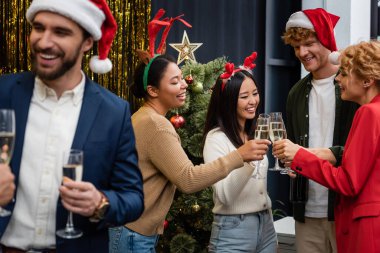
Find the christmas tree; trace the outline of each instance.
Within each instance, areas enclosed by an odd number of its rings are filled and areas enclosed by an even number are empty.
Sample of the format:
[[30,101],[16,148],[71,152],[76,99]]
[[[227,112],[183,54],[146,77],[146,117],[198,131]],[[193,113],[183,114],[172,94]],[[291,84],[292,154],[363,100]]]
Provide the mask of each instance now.
[[[168,115],[181,138],[181,144],[194,164],[199,164],[203,162],[202,153],[203,148],[201,144],[203,137],[203,130],[208,106],[211,95],[213,85],[218,77],[224,70],[226,59],[222,57],[205,64],[201,64],[193,61],[187,61],[181,68],[186,82],[188,86],[187,100],[184,106],[177,110],[173,111]],[[157,249],[158,252],[174,252],[178,253],[205,252],[208,245],[213,217],[211,211],[213,207],[212,192],[211,187],[194,194],[184,194],[178,191],[177,192],[165,223],[165,230],[164,234],[160,239]]]

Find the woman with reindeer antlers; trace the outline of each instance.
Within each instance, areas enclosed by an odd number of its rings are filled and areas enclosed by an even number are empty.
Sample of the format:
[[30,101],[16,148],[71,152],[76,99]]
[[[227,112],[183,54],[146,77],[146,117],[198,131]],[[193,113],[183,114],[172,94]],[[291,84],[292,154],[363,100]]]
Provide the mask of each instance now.
[[154,41],[160,27],[167,26],[163,34],[164,39],[174,20],[180,20],[186,25],[191,26],[178,17],[169,19],[158,20],[164,15],[164,10],[160,10],[148,26],[148,33],[150,37],[150,53],[138,52],[143,61],[136,69],[134,77],[134,82],[131,88],[133,93],[136,97],[144,99],[144,104],[132,117],[132,122],[136,138],[136,146],[139,158],[139,165],[143,177],[144,199],[145,210],[139,219],[122,227],[110,228],[110,252],[136,252],[140,253],[155,252],[155,247],[158,239],[158,235],[163,233],[163,228],[164,221],[173,200],[175,191],[177,187],[183,192],[192,193],[203,189],[226,177],[230,172],[243,166],[244,161],[261,160],[267,151],[270,141],[249,141],[236,150],[210,163],[195,166],[189,159],[181,146],[180,139],[173,126],[165,116],[170,109],[181,107],[185,102],[187,85],[183,79],[181,71],[172,57],[159,54],[164,52],[164,40],[161,41],[161,45],[158,49],[158,55],[154,55]]
[[[209,248],[209,252],[241,252],[274,253],[277,249],[277,238],[273,223],[271,211],[271,202],[266,189],[267,184],[265,177],[258,178],[259,174],[252,163],[244,163],[241,169],[235,170],[226,177],[213,185],[214,215]],[[204,134],[204,145],[203,156],[205,162],[211,162],[239,148],[250,139],[254,130],[253,123],[257,113],[260,100],[257,84],[252,75],[252,69],[257,65],[253,63],[257,56],[256,51],[246,58],[243,65],[236,69],[232,63],[226,63],[226,72],[219,77],[213,89],[206,119]],[[268,160],[265,155],[259,166],[267,171],[268,165]],[[263,172],[263,177],[267,173]]]

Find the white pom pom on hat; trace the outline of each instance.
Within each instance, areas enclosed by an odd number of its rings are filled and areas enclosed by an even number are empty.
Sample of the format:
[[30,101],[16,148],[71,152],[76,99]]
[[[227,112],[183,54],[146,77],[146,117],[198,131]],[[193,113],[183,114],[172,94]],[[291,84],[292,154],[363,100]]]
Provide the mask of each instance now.
[[90,60],[90,68],[93,72],[97,73],[102,74],[109,72],[112,68],[112,62],[108,58],[101,60],[100,61],[99,56],[92,56]]
[[331,53],[330,53],[328,57],[329,62],[334,65],[340,65],[340,63],[339,58],[341,54],[339,51],[335,51]]
[[98,41],[98,56],[93,56],[90,61],[90,68],[93,72],[101,74],[109,72],[112,68],[112,63],[107,57],[112,45],[113,40],[116,34],[117,26],[116,22],[110,10],[106,0],[46,0],[33,0],[27,11],[26,16],[27,20],[31,23],[38,12],[45,11],[56,13],[72,20],[79,25],[91,35],[95,41]]

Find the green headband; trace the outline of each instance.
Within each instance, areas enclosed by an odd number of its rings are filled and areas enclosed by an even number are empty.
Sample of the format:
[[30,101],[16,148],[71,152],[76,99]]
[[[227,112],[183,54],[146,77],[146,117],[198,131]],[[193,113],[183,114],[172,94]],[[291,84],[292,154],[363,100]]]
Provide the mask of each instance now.
[[154,56],[145,67],[144,69],[143,80],[144,90],[147,91],[148,75],[149,70],[152,63],[155,59],[156,58],[161,55],[159,54],[155,54]]

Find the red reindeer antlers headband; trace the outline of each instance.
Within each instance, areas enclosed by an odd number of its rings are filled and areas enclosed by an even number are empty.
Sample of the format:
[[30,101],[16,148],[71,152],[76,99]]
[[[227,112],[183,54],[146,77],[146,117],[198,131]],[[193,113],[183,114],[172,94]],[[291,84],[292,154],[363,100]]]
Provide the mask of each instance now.
[[[149,47],[149,51],[146,51],[138,49],[136,50],[139,57],[145,64],[148,64],[150,60],[154,57],[156,53],[159,54],[164,54],[166,50],[166,40],[169,32],[172,26],[176,20],[181,21],[184,25],[188,27],[192,27],[190,24],[181,18],[184,14],[178,16],[173,18],[172,17],[168,17],[161,19],[165,13],[165,9],[159,9],[158,11],[151,21],[149,22],[148,27]],[[162,34],[160,43],[158,48],[155,53],[155,42],[158,34],[163,27],[166,27]]]
[[163,32],[161,39],[161,41],[157,50],[158,55],[159,54],[163,54],[166,50],[166,39],[171,28],[174,22],[174,21],[178,20],[180,21],[186,26],[191,28],[192,26],[187,22],[180,17],[184,16],[185,15],[183,14],[174,18],[170,18],[168,22],[169,22],[169,24],[165,29]]
[[250,56],[246,57],[244,61],[243,66],[238,67],[246,70],[250,72],[256,67],[256,64],[253,62],[256,60],[257,56],[257,52],[253,52]]
[[225,72],[223,72],[220,76],[221,79],[223,79],[222,87],[222,91],[224,90],[225,86],[227,83],[236,72],[240,72],[241,70],[245,70],[251,73],[252,71],[256,66],[257,65],[253,62],[256,60],[257,56],[257,52],[253,52],[251,55],[245,58],[243,65],[236,69],[235,68],[234,64],[229,62],[225,64]]
[[[171,28],[174,22],[174,21],[178,20],[188,27],[193,27],[189,23],[182,19],[183,14],[178,16],[174,18],[169,18],[167,17],[161,20],[160,20],[165,13],[165,9],[159,9],[159,10],[154,17],[148,24],[149,48],[149,52],[138,49],[136,51],[139,57],[146,65],[144,71],[143,80],[144,90],[148,89],[147,88],[148,82],[148,75],[150,67],[154,59],[159,55],[165,53],[166,49],[166,39]],[[166,27],[162,34],[161,41],[157,50],[155,55],[155,42],[158,34],[161,29],[166,26]]]

